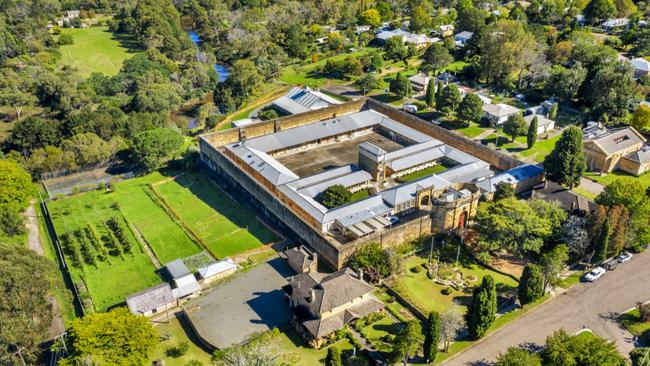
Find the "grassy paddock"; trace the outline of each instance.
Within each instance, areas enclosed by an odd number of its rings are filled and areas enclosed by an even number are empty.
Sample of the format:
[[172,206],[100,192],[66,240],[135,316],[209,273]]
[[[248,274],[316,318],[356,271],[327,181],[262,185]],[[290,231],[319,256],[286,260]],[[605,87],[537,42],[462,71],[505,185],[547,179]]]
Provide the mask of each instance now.
[[200,174],[186,174],[154,187],[164,197],[166,202],[185,223],[205,244],[216,257],[221,258],[241,253],[245,251],[259,247],[277,240],[276,236],[257,219],[254,214],[231,199],[219,188],[210,182],[207,177]]
[[[164,360],[166,366],[185,366],[191,361],[196,361],[200,362],[204,365],[211,365],[211,354],[198,346],[199,342],[195,338],[188,325],[184,325],[184,319],[170,315],[170,323],[156,323],[155,326],[161,336],[161,340],[155,348],[151,358],[151,363],[156,360]],[[183,355],[176,357],[171,351],[179,346],[182,342],[186,342],[190,345],[188,351]]]
[[447,170],[448,168],[441,164],[438,164],[431,167],[415,172],[396,178],[397,181],[401,183],[405,183],[435,174],[440,173]]
[[88,77],[95,72],[102,73],[108,76],[116,75],[121,68],[124,61],[132,56],[135,52],[133,46],[133,41],[127,38],[119,38],[114,34],[108,31],[108,27],[90,27],[81,29],[77,28],[62,29],[62,34],[71,34],[75,42],[71,45],[65,45],[60,47],[61,55],[61,64],[70,67],[75,68],[80,76],[84,77]]

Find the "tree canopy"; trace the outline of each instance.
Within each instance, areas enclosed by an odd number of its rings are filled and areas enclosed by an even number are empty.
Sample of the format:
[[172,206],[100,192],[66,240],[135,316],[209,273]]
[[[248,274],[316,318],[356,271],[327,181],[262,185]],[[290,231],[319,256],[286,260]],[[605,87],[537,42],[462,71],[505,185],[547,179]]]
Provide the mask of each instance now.
[[182,136],[175,130],[168,128],[158,128],[160,129],[149,130],[141,133],[135,136],[133,142],[133,146],[134,160],[140,164],[144,168],[151,171],[160,168],[171,156],[175,152],[180,148],[183,142]]
[[555,146],[553,151],[544,159],[544,168],[548,179],[572,188],[579,185],[582,175],[586,169],[586,160],[584,154],[581,129],[575,126],[571,126],[564,131]]
[[351,202],[352,194],[348,189],[341,185],[334,185],[327,188],[327,189],[317,196],[317,198],[325,207],[332,208],[340,206]]

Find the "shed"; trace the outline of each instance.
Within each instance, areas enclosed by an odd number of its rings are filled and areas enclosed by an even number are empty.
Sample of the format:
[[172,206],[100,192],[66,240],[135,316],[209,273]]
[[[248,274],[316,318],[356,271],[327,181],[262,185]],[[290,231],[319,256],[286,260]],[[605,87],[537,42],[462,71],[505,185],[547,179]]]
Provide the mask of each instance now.
[[170,285],[167,283],[162,283],[162,284],[149,288],[128,297],[126,300],[127,305],[132,313],[138,315],[151,316],[159,312],[164,311],[177,305],[177,301],[172,292]]
[[230,258],[226,258],[218,262],[214,263],[208,265],[197,269],[199,276],[204,282],[210,282],[215,280],[226,276],[233,273],[237,270],[237,266],[235,262]]

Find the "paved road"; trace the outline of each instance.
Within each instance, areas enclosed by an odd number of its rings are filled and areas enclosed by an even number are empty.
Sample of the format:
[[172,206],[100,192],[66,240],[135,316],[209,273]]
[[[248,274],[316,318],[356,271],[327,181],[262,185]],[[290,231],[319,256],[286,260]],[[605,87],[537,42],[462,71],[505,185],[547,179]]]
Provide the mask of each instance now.
[[528,343],[543,344],[546,337],[561,328],[570,333],[576,332],[584,327],[592,329],[596,334],[615,341],[622,354],[628,354],[633,348],[632,335],[620,327],[615,320],[616,314],[634,307],[637,302],[650,300],[650,250],[642,254],[636,255],[630,262],[620,265],[615,271],[607,273],[594,283],[581,283],[491,335],[478,344],[443,364],[449,366],[482,365],[492,361],[508,347]]

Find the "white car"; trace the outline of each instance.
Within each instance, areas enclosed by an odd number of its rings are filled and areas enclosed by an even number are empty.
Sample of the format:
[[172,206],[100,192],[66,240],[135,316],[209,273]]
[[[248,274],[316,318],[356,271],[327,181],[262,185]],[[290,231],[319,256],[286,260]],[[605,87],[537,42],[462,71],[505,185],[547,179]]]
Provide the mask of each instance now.
[[588,282],[593,282],[600,278],[606,271],[604,268],[600,267],[596,267],[591,271],[584,276],[585,280],[590,281]]
[[416,105],[410,104],[405,104],[403,107],[404,111],[415,114],[416,113],[418,112],[418,109]]
[[631,253],[627,252],[623,252],[618,256],[616,258],[619,263],[624,263],[629,261],[633,256]]

